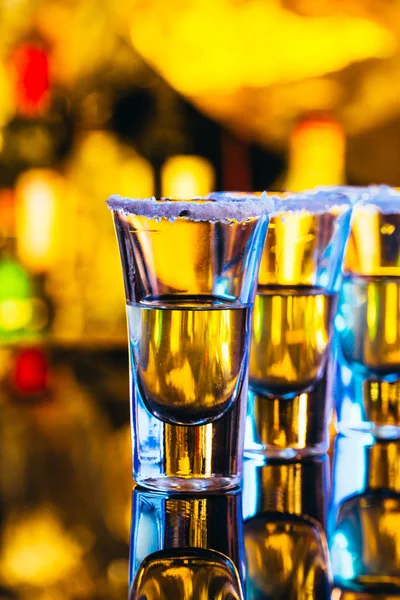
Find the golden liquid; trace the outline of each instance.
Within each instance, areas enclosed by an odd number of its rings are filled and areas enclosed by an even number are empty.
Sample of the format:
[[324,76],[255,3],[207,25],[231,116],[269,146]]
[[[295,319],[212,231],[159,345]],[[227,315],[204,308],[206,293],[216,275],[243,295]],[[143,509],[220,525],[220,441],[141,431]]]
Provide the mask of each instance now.
[[274,285],[283,286],[313,285],[316,269],[316,260],[321,242],[319,231],[324,231],[328,240],[333,233],[337,216],[336,211],[324,213],[311,214],[306,211],[286,212],[272,216],[270,221],[259,272],[258,283],[259,287]]
[[249,308],[225,303],[209,297],[181,297],[171,303],[170,299],[160,300],[147,305],[127,305],[131,348],[137,385],[142,398],[152,414],[168,423],[179,425],[204,424],[221,417],[238,397],[242,383],[247,333]]
[[309,454],[327,452],[328,446],[325,431],[328,410],[326,400],[326,368],[324,375],[315,384],[311,390],[293,395],[284,398],[254,393],[253,398],[253,407],[255,422],[256,437],[270,456],[282,457],[283,454],[287,459],[289,453],[294,457],[300,458]]
[[278,396],[305,390],[322,377],[327,358],[327,352],[330,336],[330,330],[335,304],[335,296],[320,288],[308,286],[285,287],[271,286],[259,287],[254,305],[250,354],[249,374],[251,387],[258,391]]
[[222,600],[243,600],[242,590],[237,570],[231,560],[224,555],[214,551],[197,548],[184,548],[157,552],[145,559],[141,565],[134,581],[130,597],[131,600],[209,600],[215,599]]
[[344,260],[344,272],[355,274],[365,277],[371,276],[386,277],[400,277],[400,212],[384,213],[371,210],[367,207],[360,206],[353,209],[352,224]]
[[349,363],[368,375],[400,374],[400,278],[379,276],[371,277],[350,277],[343,280],[336,323],[342,350],[345,358]]
[[319,523],[310,518],[274,512],[266,512],[255,517],[244,523],[244,538],[247,567],[246,596],[248,600],[280,599],[285,600],[330,600],[329,563],[327,546],[324,533]]

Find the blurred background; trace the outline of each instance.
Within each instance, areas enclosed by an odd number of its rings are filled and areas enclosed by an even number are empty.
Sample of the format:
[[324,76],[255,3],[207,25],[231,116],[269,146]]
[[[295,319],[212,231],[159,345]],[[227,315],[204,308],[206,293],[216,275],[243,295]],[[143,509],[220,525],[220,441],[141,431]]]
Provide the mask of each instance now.
[[112,222],[104,203],[110,193],[137,196],[192,196],[220,189],[299,189],[321,184],[400,183],[400,121],[400,1],[348,0],[128,0],[0,0],[0,550],[0,598],[54,600],[74,598],[106,599],[126,597],[127,557],[131,487],[126,337],[123,286]]
[[86,0],[0,0],[0,337],[5,341],[44,335],[61,342],[125,343],[123,290],[112,223],[103,202],[111,192],[135,196],[204,194],[215,189],[299,189],[317,184],[399,183],[400,169],[397,158],[400,151],[399,53],[400,1],[376,2],[369,0],[217,0],[126,0],[122,2]]

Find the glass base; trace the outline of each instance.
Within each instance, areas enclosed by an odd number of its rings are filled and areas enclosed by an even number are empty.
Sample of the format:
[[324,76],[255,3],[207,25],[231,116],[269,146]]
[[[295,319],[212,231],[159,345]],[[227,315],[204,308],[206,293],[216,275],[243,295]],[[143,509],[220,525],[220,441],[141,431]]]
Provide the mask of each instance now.
[[311,447],[301,448],[281,448],[273,446],[272,445],[259,448],[246,449],[244,453],[244,457],[253,459],[256,457],[265,457],[266,459],[277,460],[299,460],[322,455],[328,452],[329,444],[325,442],[322,442]]
[[377,441],[394,440],[400,440],[400,426],[387,424],[385,425],[376,425],[365,420],[364,422],[352,423],[341,422],[336,425],[337,432],[347,437],[353,437],[358,435],[367,433],[372,435]]
[[224,490],[236,487],[240,482],[242,467],[243,445],[243,414],[246,410],[247,386],[243,385],[239,396],[228,411],[215,421],[201,425],[175,425],[164,422],[153,415],[144,405],[137,388],[133,388],[134,405],[132,434],[133,442],[133,478],[137,484],[151,490],[183,492],[202,492]]
[[143,479],[136,479],[137,484],[144,488],[155,491],[169,491],[190,493],[191,492],[205,492],[231,489],[237,487],[240,483],[241,479],[239,476],[229,477],[216,476],[207,478],[193,478],[171,477],[162,476],[160,477],[151,477]]
[[330,402],[327,396],[326,385],[326,372],[322,379],[315,383],[315,387],[290,399],[266,395],[250,390],[248,398],[248,409],[246,422],[245,445],[245,457],[264,456],[270,459],[289,460],[300,459],[325,454],[329,448],[328,419]]
[[335,392],[337,413],[337,423],[336,428],[338,432],[347,437],[353,437],[361,433],[373,435],[376,440],[395,440],[400,439],[400,380],[390,381],[366,377],[350,367],[341,356],[336,366]]

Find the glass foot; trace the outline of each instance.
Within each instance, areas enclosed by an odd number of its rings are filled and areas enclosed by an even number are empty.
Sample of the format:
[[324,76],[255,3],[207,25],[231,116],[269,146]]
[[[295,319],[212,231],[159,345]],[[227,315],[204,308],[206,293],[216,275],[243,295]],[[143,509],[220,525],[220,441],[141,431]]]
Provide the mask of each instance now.
[[237,487],[240,483],[241,479],[239,476],[229,477],[218,476],[206,478],[188,478],[166,476],[162,477],[154,477],[142,479],[136,479],[136,483],[142,487],[152,490],[159,491],[166,491],[183,492],[187,493],[194,492],[213,491],[231,489]]
[[349,425],[344,423],[337,423],[337,432],[347,437],[353,437],[362,434],[371,434],[377,441],[392,440],[396,440],[400,439],[400,426],[394,425],[375,425],[372,423],[367,421]]
[[328,450],[328,443],[322,442],[313,446],[305,448],[281,448],[274,446],[269,446],[258,448],[246,449],[244,453],[245,458],[265,457],[266,459],[279,460],[300,460],[302,459],[325,454]]

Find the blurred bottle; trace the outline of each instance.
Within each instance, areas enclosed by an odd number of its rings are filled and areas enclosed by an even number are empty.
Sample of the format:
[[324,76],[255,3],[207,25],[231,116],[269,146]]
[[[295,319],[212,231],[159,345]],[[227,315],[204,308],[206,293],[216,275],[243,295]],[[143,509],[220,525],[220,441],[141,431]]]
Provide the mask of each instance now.
[[171,599],[178,600],[196,600],[200,598],[214,598],[230,600],[242,600],[244,576],[243,545],[241,522],[241,492],[208,495],[160,494],[144,491],[138,488],[133,492],[132,505],[132,517],[130,551],[130,599],[153,600]]
[[324,531],[328,488],[329,484],[329,462],[324,456],[317,459],[302,462],[261,464],[247,459],[244,466],[243,512],[244,518],[244,535],[246,562],[246,586],[247,600],[328,600],[331,594],[330,567],[326,539]]
[[335,584],[345,590],[368,593],[393,594],[400,595],[400,443],[395,441],[376,442],[372,434],[360,434],[356,439],[338,436],[336,443],[334,457],[334,477],[333,496],[330,521],[330,547]]
[[295,127],[291,135],[289,145],[289,166],[283,188],[292,191],[299,191],[321,185],[341,185],[345,183],[345,138],[343,129],[339,123],[329,116],[321,115],[310,115],[301,120]]

